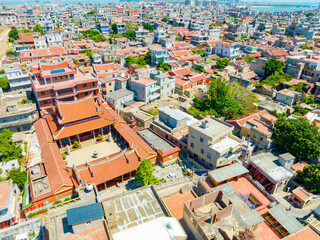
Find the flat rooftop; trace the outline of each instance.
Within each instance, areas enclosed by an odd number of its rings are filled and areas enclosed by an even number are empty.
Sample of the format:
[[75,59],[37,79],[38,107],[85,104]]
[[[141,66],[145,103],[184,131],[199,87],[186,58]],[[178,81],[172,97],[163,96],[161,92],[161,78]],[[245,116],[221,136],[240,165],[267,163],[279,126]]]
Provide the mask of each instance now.
[[208,117],[190,126],[192,128],[206,135],[215,136],[216,136],[229,130],[231,131],[233,128],[234,127],[230,125],[213,117]]
[[221,153],[221,154],[230,149],[232,149],[238,147],[240,144],[240,142],[235,140],[236,139],[231,138],[227,136],[218,142],[210,146],[213,149],[217,152]]
[[171,144],[161,137],[149,129],[142,129],[144,130],[140,130],[138,133],[146,142],[154,148],[156,148],[164,152],[169,150],[175,148],[175,146]]
[[220,168],[213,170],[208,173],[209,177],[214,179],[217,183],[222,182],[235,177],[240,176],[249,172],[243,165],[239,163],[236,163],[234,164]]
[[140,188],[111,198],[102,200],[102,204],[104,209],[106,220],[109,228],[112,235],[116,233],[155,219],[161,217],[167,216],[168,214],[164,208],[159,200],[159,197],[151,185],[146,187]]
[[112,99],[115,100],[120,99],[126,96],[133,95],[134,93],[135,92],[125,89],[120,89],[115,91],[111,93],[109,93],[108,92],[107,97]]
[[263,152],[255,155],[250,158],[250,162],[251,162],[266,173],[270,178],[275,181],[279,181],[288,179],[294,176],[294,173],[293,173],[279,164],[278,159],[279,158],[270,152]]

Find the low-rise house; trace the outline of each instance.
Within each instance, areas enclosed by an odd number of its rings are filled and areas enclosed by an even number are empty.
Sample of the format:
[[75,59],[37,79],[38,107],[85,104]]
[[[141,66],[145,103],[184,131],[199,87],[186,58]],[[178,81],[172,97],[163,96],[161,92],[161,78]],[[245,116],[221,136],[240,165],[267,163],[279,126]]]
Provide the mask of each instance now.
[[159,93],[160,87],[155,84],[158,83],[154,80],[142,77],[138,77],[140,78],[130,80],[130,89],[134,92],[135,100],[139,101],[143,101],[148,103],[160,98],[160,94]]
[[216,44],[215,45],[215,54],[218,54],[219,56],[224,58],[225,57],[229,58],[232,60],[234,60],[239,56],[240,52],[240,46],[238,43],[232,42],[234,43],[226,42],[220,42]]
[[133,101],[134,97],[134,92],[131,91],[124,88],[123,88],[107,94],[106,98],[108,103],[111,107],[117,111],[120,109],[122,109],[128,103]]
[[6,69],[5,72],[6,75],[8,80],[9,86],[12,91],[19,90],[31,90],[32,88],[32,87],[29,75],[28,73],[23,71],[20,69]]
[[138,134],[156,151],[158,155],[158,159],[162,164],[167,165],[175,161],[176,161],[179,156],[180,149],[167,140],[162,137],[148,128],[138,131]]
[[250,157],[248,167],[249,171],[249,175],[255,180],[259,182],[266,191],[270,193],[274,193],[283,190],[294,176],[294,173],[289,170],[285,167],[285,161],[278,160],[282,156],[277,156],[269,152],[262,152],[257,154]]
[[235,127],[227,123],[212,117],[208,117],[194,124],[189,127],[188,142],[188,150],[191,156],[196,159],[210,168],[214,169],[218,167],[224,166],[231,163],[235,160],[238,155],[237,153],[241,146],[242,140],[231,134]]
[[279,91],[278,91],[276,96],[276,100],[285,104],[291,106],[295,105],[298,101],[300,101],[304,99],[304,94],[299,92],[288,89],[284,89]]
[[27,94],[21,94],[10,92],[5,94],[2,94],[0,104],[0,131],[5,128],[9,129],[13,132],[20,132],[31,131],[34,122],[38,120],[39,116],[36,104],[30,102],[25,104],[21,103],[22,99],[27,99]]
[[0,193],[1,191],[0,198],[0,229],[6,228],[10,226],[13,226],[19,213],[18,212],[18,202],[19,190],[15,184],[14,185],[11,179],[3,182],[0,182]]

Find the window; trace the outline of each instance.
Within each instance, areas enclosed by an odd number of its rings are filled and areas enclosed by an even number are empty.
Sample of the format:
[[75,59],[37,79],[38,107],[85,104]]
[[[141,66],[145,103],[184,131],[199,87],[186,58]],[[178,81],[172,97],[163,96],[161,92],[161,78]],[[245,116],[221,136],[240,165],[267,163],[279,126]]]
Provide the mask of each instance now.
[[47,93],[44,91],[40,93],[42,94],[40,95],[45,95]]
[[195,138],[195,137],[194,133],[191,133],[191,137],[194,138]]
[[84,93],[86,97],[88,94],[88,92],[87,92]]
[[191,143],[191,148],[194,148],[194,143]]
[[83,87],[87,87],[87,86],[86,82],[84,85],[83,83]]
[[201,154],[204,154],[204,149],[201,149]]
[[207,158],[210,159],[211,159],[211,154],[209,153],[207,153]]
[[200,138],[200,142],[203,143],[204,140],[201,136]]

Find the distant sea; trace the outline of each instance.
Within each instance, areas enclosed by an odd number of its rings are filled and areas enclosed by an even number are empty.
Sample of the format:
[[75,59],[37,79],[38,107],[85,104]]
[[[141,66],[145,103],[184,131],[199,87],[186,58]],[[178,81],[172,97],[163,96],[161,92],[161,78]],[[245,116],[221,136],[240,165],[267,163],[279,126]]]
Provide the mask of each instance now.
[[275,5],[275,6],[270,5],[264,6],[251,6],[252,9],[258,11],[262,11],[274,13],[275,12],[285,12],[285,11],[289,12],[298,11],[302,10],[307,11],[315,9],[319,8],[318,7],[318,5],[316,5],[312,4],[314,5],[304,6],[299,5],[285,6],[279,6]]

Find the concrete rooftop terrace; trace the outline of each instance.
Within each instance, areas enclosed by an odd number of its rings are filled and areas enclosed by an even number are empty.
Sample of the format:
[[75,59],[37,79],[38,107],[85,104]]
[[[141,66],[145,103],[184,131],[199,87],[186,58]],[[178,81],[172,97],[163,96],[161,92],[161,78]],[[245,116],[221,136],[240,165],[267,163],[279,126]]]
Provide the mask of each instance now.
[[140,188],[114,197],[102,200],[102,204],[104,209],[106,220],[109,228],[112,235],[116,233],[160,217],[169,215],[160,201],[159,197],[151,185],[146,187]]

